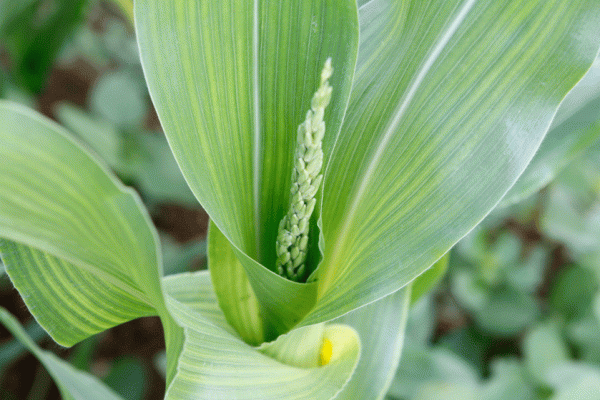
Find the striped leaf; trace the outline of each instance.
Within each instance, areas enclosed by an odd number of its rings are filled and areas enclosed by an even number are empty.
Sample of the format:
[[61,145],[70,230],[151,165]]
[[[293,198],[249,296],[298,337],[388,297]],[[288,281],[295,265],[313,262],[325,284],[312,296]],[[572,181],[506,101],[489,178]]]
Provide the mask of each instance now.
[[157,248],[157,235],[137,193],[123,185],[83,149],[59,126],[33,111],[9,102],[0,102],[0,161],[0,252],[8,275],[36,319],[60,345],[70,346],[94,334],[135,318],[158,314],[164,323],[170,360],[169,377],[173,374],[182,338],[182,331],[172,320],[165,306],[160,281],[160,254]]
[[[272,340],[276,338],[278,332],[286,332],[298,323],[313,306],[317,288],[317,284],[303,284],[290,281],[264,268],[242,252],[234,248],[211,220],[209,232],[209,267],[219,302],[229,321],[249,343],[259,343],[266,340]],[[244,269],[244,264],[251,267]]]
[[275,259],[275,240],[279,222],[287,210],[290,184],[292,159],[298,126],[305,118],[313,93],[317,89],[321,70],[326,59],[331,56],[335,71],[331,81],[335,93],[327,110],[325,153],[329,152],[340,128],[351,86],[356,54],[357,32],[356,6],[353,0],[284,0],[273,3],[256,0],[201,1],[166,2],[157,0],[136,1],[136,28],[144,70],[151,96],[172,149],[191,188],[216,225],[237,248],[270,268]]
[[[174,317],[184,328],[186,338],[176,376],[166,394],[166,399],[211,399],[299,399],[329,399],[334,397],[352,376],[360,354],[360,342],[355,330],[345,325],[318,325],[294,330],[272,342],[257,348],[247,344],[227,324],[225,316],[218,306],[208,271],[170,276],[164,279],[165,288],[168,293],[168,306]],[[325,339],[332,344],[331,358],[328,364],[320,366],[318,357]]]
[[503,0],[445,0],[413,1],[372,0],[360,8],[361,41],[353,90],[344,124],[328,165],[324,185],[322,220],[324,240],[324,259],[315,275],[319,288],[316,306],[301,324],[311,324],[328,320],[398,290],[427,269],[491,210],[522,173],[540,144],[562,99],[591,66],[598,49],[599,4],[597,0]]
[[535,156],[519,179],[502,200],[500,206],[507,206],[522,200],[534,193],[546,185],[565,167],[576,158],[581,155],[592,145],[600,139],[600,57],[595,60],[591,68],[581,80],[566,97],[557,112],[549,131]]
[[[165,2],[157,0],[136,1],[136,26],[142,62],[151,96],[174,154],[190,187],[215,224],[231,244],[246,272],[259,301],[272,337],[278,332],[285,332],[299,320],[298,315],[306,313],[312,301],[306,302],[306,291],[315,292],[313,287],[306,289],[274,274],[276,253],[275,248],[278,224],[288,210],[292,162],[298,125],[304,120],[326,59],[332,57],[334,73],[330,81],[334,91],[331,103],[326,111],[326,135],[323,145],[325,155],[330,153],[342,122],[350,92],[357,51],[358,35],[357,9],[354,0],[286,0],[275,2],[251,0]],[[311,259],[319,259],[318,234],[314,234]],[[276,304],[285,298],[288,306],[282,311]],[[287,309],[296,310],[296,315],[284,315]],[[212,276],[217,280],[223,273]],[[223,264],[214,262],[213,268]]]
[[373,399],[382,399],[388,391],[400,361],[403,345],[411,295],[411,287],[406,287],[393,294],[359,309],[353,311],[335,320],[333,322],[349,325],[357,331],[361,341],[361,356],[355,372],[350,380],[341,393],[337,396],[336,400]]
[[245,271],[228,241],[211,220],[209,224],[208,237],[208,260],[212,283],[220,308],[226,317],[228,322],[248,344],[259,345],[264,341],[265,335],[263,322],[260,316],[260,305]]

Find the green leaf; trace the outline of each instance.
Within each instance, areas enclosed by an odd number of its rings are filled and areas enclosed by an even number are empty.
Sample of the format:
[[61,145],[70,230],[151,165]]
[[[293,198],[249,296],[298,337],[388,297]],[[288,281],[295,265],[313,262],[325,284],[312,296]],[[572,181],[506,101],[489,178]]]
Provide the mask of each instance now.
[[421,275],[415,279],[411,285],[411,304],[415,304],[420,298],[434,288],[441,280],[446,272],[447,271],[450,259],[450,252],[448,252]]
[[79,136],[97,155],[113,169],[120,164],[123,151],[123,137],[114,125],[102,120],[93,117],[81,109],[68,103],[61,103],[55,109],[56,118],[68,129]]
[[536,325],[528,332],[523,341],[523,350],[526,368],[528,372],[538,384],[547,384],[547,375],[551,368],[569,360],[570,356],[567,346],[562,337],[559,324],[555,321],[550,321]]
[[149,377],[142,360],[137,358],[127,357],[117,358],[112,364],[111,369],[107,376],[103,379],[104,383],[128,400],[142,400],[148,389]]
[[220,308],[226,317],[228,322],[247,343],[254,345],[258,345],[264,341],[265,337],[263,322],[260,316],[260,306],[255,293],[251,286],[246,273],[227,240],[211,220],[208,231],[208,255],[209,269],[213,287],[216,293]]
[[549,296],[549,302],[551,306],[569,320],[579,319],[584,316],[595,294],[598,290],[598,284],[593,273],[586,269],[578,266],[568,266],[559,272],[554,280]]
[[133,0],[113,0],[113,4],[114,2],[121,10],[122,11],[124,16],[133,24],[134,18]]
[[562,99],[590,67],[598,51],[597,28],[600,8],[596,1],[544,0],[466,0],[399,1],[373,0],[360,9],[361,42],[352,94],[340,136],[333,151],[325,174],[322,213],[324,258],[315,277],[320,285],[316,307],[301,323],[312,324],[329,319],[398,290],[424,271],[479,222],[492,209],[527,166],[541,142]]
[[290,184],[292,159],[298,125],[304,120],[326,59],[331,56],[335,72],[330,82],[334,89],[332,101],[327,110],[327,138],[323,148],[328,153],[340,127],[351,86],[357,45],[357,19],[355,1],[284,0],[275,5],[256,0],[167,2],[152,0],[136,1],[136,26],[142,61],[150,93],[175,156],[191,188],[218,227],[233,244],[252,258],[274,269],[276,235],[279,222],[287,210]]
[[[316,284],[302,284],[290,281],[261,266],[242,252],[234,248],[211,220],[208,239],[209,252],[208,257],[212,280],[218,297],[219,303],[229,322],[248,343],[257,344],[266,340],[273,340],[278,332],[285,332],[297,324],[313,305],[316,292]],[[253,268],[244,268],[244,264],[248,266]]]
[[600,58],[597,58],[588,72],[566,97],[557,112],[549,131],[532,161],[516,183],[505,196],[502,201],[501,206],[509,205],[520,201],[537,191],[547,184],[567,165],[577,157],[584,153],[586,149],[600,138]]
[[90,108],[96,113],[100,115],[104,118],[122,127],[140,126],[148,108],[145,91],[141,83],[136,80],[132,73],[125,70],[108,73],[100,77],[91,90],[90,99]]
[[[0,378],[2,377],[7,368],[9,368],[11,363],[20,357],[26,352],[26,348],[16,339],[4,342],[0,347]],[[34,321],[30,321],[25,328],[26,335],[31,338],[34,342],[38,342],[47,337],[46,333],[40,325]]]
[[[330,82],[334,89],[332,101],[326,112],[327,133],[323,146],[325,154],[329,154],[340,128],[350,91],[357,52],[358,26],[355,0],[300,1],[292,0],[279,1],[276,6],[266,2],[243,0],[215,2],[193,1],[182,3],[146,0],[136,2],[136,25],[142,61],[151,96],[172,149],[191,189],[237,253],[263,306],[265,316],[278,332],[289,330],[290,325],[272,306],[273,300],[286,298],[288,308],[301,310],[307,308],[294,299],[303,299],[301,285],[291,286],[269,272],[275,269],[275,247],[278,225],[288,207],[292,160],[298,125],[304,120],[326,59],[331,56],[335,70]],[[268,299],[263,299],[261,286],[268,286]],[[318,247],[313,245],[313,253],[318,253]]]
[[[330,399],[339,391],[351,376],[357,364],[360,351],[360,342],[355,330],[344,325],[318,325],[294,330],[272,342],[256,348],[245,343],[226,322],[225,316],[218,306],[216,297],[212,289],[208,270],[195,273],[187,273],[164,278],[165,288],[168,294],[168,306],[174,317],[185,328],[185,341],[177,374],[167,391],[166,399],[192,399],[196,400],[221,398],[228,399]],[[330,363],[318,367],[315,360],[325,339],[332,343],[333,354]]]
[[22,328],[17,320],[5,309],[0,306],[0,321],[24,346],[28,348],[45,367],[56,383],[64,400],[121,400],[123,399],[95,377],[89,374],[74,368],[66,362],[53,354],[38,347]]
[[0,0],[0,10],[3,10],[0,14],[0,35],[4,35],[8,29],[8,32],[29,16],[36,2],[40,0],[27,0],[16,2],[9,0]]
[[361,341],[361,358],[351,379],[335,400],[374,399],[382,399],[391,384],[399,364],[404,342],[406,325],[408,318],[409,305],[412,300],[410,287],[402,289],[395,293],[382,299],[351,312],[333,321],[351,326],[357,331]]
[[53,122],[24,107],[6,102],[0,102],[0,118],[3,122],[0,130],[0,250],[8,275],[36,319],[60,345],[70,346],[96,333],[138,317],[158,314],[163,321],[170,360],[170,377],[174,372],[182,331],[172,320],[165,306],[160,280],[161,268],[156,232],[138,196],[132,190],[125,187]]

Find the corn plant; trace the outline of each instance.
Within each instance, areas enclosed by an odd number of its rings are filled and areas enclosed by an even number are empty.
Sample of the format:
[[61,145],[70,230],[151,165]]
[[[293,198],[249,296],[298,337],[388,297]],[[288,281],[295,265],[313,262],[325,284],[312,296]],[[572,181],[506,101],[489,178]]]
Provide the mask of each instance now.
[[[444,270],[446,252],[494,208],[528,165],[542,141],[563,98],[593,64],[599,45],[600,2],[596,0],[280,0],[179,1],[137,0],[134,5],[136,34],[148,89],[174,155],[192,192],[211,217],[208,241],[208,271],[163,277],[158,237],[136,192],[120,183],[108,169],[57,124],[22,106],[0,102],[0,249],[7,273],[35,318],[59,345],[68,346],[131,319],[157,314],[163,323],[167,355],[166,399],[376,399],[384,396],[400,359],[407,311],[411,300],[426,292]],[[89,399],[98,383],[54,360],[47,363],[66,398]],[[2,318],[18,336],[24,335],[4,313]]]

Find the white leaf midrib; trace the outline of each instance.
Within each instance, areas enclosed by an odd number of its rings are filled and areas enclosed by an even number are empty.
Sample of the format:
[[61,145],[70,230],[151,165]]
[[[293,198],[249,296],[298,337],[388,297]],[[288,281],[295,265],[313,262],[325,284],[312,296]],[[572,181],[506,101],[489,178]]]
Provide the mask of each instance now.
[[262,172],[262,168],[261,155],[262,151],[261,120],[260,111],[261,113],[259,78],[259,0],[254,0],[253,7],[253,40],[252,44],[253,70],[253,95],[254,113],[253,117],[254,129],[253,152],[253,186],[254,208],[255,234],[256,259],[260,259],[260,240],[261,234],[260,211],[260,195],[261,187],[260,183]]

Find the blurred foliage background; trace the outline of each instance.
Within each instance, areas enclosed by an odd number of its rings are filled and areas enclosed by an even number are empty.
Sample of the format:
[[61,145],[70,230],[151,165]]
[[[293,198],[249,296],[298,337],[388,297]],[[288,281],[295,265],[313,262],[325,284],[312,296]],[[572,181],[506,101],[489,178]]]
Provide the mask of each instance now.
[[[413,304],[400,366],[387,399],[459,399],[463,400],[538,399],[600,400],[600,142],[572,157],[551,162],[569,164],[554,181],[522,202],[495,210],[451,251],[448,271],[437,288]],[[121,8],[110,2],[87,0],[0,0],[0,96],[33,107],[66,127],[110,166],[125,183],[136,188],[149,208],[161,236],[166,274],[205,268],[207,218],[186,185],[171,154],[146,90],[132,29]],[[164,345],[160,323],[155,317],[132,321],[66,350],[55,344],[32,319],[0,266],[0,304],[17,316],[31,338],[81,369],[93,372],[128,400],[164,398]],[[8,400],[60,398],[48,373],[0,326],[0,398]],[[562,125],[560,136],[580,127],[581,114]],[[600,121],[600,109],[595,101],[584,117]]]

